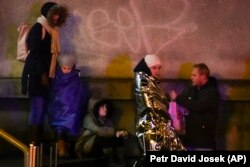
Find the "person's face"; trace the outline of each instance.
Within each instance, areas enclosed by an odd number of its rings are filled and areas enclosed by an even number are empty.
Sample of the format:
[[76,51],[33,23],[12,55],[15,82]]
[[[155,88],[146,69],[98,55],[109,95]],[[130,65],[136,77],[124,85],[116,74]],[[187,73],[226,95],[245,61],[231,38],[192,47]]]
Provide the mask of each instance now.
[[70,73],[72,69],[72,67],[68,66],[61,66],[61,69],[64,74]]
[[101,117],[105,117],[107,114],[107,109],[106,105],[102,105],[101,107],[100,105],[99,112],[99,116]]
[[58,15],[60,14],[53,14],[53,20],[56,24],[60,16]]
[[193,68],[191,75],[191,79],[193,87],[194,86],[202,86],[204,77],[204,74],[200,74],[200,72],[198,68]]
[[150,66],[151,76],[152,76],[157,79],[160,79],[160,75],[161,65],[155,65],[151,67]]

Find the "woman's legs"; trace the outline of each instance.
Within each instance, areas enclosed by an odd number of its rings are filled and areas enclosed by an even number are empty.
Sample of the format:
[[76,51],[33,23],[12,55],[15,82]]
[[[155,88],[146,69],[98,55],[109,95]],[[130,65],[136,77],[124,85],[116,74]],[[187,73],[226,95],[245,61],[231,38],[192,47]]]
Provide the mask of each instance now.
[[32,142],[36,144],[40,143],[43,137],[45,117],[47,109],[47,99],[43,97],[37,96],[33,97],[30,97],[30,103],[29,122],[29,128],[30,142]]

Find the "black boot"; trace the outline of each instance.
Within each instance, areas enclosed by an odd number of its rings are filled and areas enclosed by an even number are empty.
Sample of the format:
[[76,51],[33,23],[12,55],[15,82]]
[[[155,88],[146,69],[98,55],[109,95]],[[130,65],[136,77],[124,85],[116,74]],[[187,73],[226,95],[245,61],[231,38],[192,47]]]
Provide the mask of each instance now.
[[29,143],[31,143],[35,145],[39,145],[42,141],[43,135],[43,128],[38,126],[30,125],[29,128]]

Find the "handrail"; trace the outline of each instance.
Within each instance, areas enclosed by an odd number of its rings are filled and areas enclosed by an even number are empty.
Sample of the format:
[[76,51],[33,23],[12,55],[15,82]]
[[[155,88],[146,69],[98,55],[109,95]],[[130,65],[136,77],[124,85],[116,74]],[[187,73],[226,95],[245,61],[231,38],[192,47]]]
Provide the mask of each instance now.
[[1,137],[7,141],[11,144],[18,148],[20,150],[24,153],[24,167],[28,167],[29,157],[29,147],[24,144],[13,136],[9,134],[2,129],[0,129],[0,137]]

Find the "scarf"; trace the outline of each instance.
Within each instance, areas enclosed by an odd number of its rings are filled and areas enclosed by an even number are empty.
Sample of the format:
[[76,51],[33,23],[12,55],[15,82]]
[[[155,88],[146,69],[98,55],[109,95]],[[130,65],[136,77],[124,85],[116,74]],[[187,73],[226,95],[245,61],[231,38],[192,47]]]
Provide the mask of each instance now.
[[39,18],[38,16],[37,22],[41,24],[46,29],[49,34],[51,34],[51,54],[52,54],[50,66],[49,72],[49,76],[50,78],[54,78],[55,76],[55,71],[57,59],[58,56],[60,51],[60,47],[59,32],[59,28],[57,27],[50,27],[47,20],[44,16],[40,16]]

